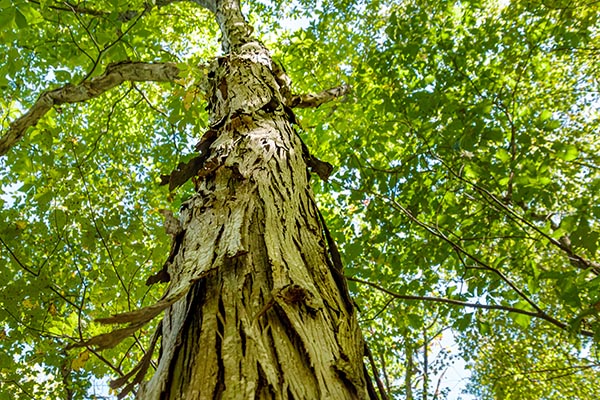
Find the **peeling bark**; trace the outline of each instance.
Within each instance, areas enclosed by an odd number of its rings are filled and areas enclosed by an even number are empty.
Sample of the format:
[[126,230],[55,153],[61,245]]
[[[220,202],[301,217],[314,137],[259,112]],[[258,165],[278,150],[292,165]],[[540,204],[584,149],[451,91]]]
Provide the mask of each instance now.
[[158,367],[153,377],[140,388],[137,399],[376,399],[364,368],[364,346],[353,305],[348,299],[344,277],[330,258],[319,213],[310,187],[306,151],[291,124],[277,70],[265,48],[249,36],[250,29],[241,16],[237,1],[217,2],[217,18],[224,33],[224,48],[230,52],[216,61],[209,75],[211,88],[209,102],[211,142],[203,150],[205,173],[196,178],[196,194],[182,206],[180,221],[183,235],[179,250],[167,268],[171,282],[165,298],[184,290],[186,295],[166,308],[162,326],[162,350]]
[[191,286],[186,296],[168,308],[163,323],[163,345],[158,369],[150,381],[143,385],[138,395],[139,399],[206,399],[210,398],[313,399],[366,399],[370,397],[363,368],[363,343],[353,308],[348,306],[332,272],[319,215],[311,192],[302,143],[289,122],[266,49],[256,42],[243,44],[237,51],[219,59],[211,73],[213,93],[210,103],[212,129],[218,132],[207,160],[217,167],[197,183],[197,194],[182,207],[181,220],[184,235],[180,250],[169,267],[171,282],[169,292],[178,292],[177,288]]

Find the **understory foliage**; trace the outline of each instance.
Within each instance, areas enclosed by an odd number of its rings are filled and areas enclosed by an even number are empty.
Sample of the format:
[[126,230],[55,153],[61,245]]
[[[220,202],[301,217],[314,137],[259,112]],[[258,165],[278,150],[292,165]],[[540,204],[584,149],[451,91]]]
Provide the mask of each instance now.
[[[298,111],[299,133],[313,154],[337,167],[327,183],[313,179],[318,203],[338,244],[371,354],[374,373],[392,398],[445,398],[452,385],[445,381],[453,362],[462,357],[471,373],[463,390],[479,399],[600,399],[600,284],[598,254],[600,238],[600,4],[589,0],[506,1],[358,0],[245,1],[244,9],[257,34],[290,76],[296,93],[314,93],[346,83],[351,94],[317,108]],[[160,176],[193,156],[193,147],[208,126],[202,82],[208,63],[220,53],[218,27],[211,16],[192,1],[112,1],[0,0],[0,138],[45,90],[86,81],[121,61],[173,62],[181,69],[180,79],[168,83],[127,82],[87,102],[54,106],[0,161],[0,398],[70,399],[97,398],[107,395],[106,381],[129,372],[148,344],[151,325],[112,350],[68,349],[69,345],[109,330],[93,320],[154,303],[164,291],[161,285],[145,286],[147,277],[160,270],[168,255],[170,239],[164,231],[162,210],[176,210],[192,192],[191,182],[173,192],[160,185]]]

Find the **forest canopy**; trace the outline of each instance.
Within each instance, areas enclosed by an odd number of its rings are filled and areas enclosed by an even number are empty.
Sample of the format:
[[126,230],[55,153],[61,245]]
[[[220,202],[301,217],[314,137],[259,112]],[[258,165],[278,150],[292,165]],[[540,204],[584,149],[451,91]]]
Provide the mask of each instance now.
[[[314,108],[295,108],[298,134],[314,156],[335,166],[327,181],[312,177],[317,203],[338,246],[368,347],[370,372],[391,398],[446,398],[452,387],[443,379],[457,358],[463,359],[470,373],[463,393],[478,399],[600,399],[600,264],[598,260],[600,237],[600,4],[590,0],[481,1],[377,0],[269,1],[242,1],[247,20],[292,82],[293,93],[318,93],[341,87],[343,96]],[[164,287],[145,283],[161,268],[170,252],[171,237],[165,231],[165,216],[175,214],[194,191],[192,181],[170,191],[160,178],[194,157],[194,146],[209,127],[205,81],[210,62],[222,54],[219,27],[201,1],[167,0],[0,0],[0,282],[0,398],[68,399],[101,398],[107,394],[106,381],[128,374],[149,346],[155,321],[113,349],[71,346],[111,330],[96,319],[154,304],[162,295]],[[131,65],[146,68],[144,77],[127,75]],[[31,110],[41,111],[34,122]]]

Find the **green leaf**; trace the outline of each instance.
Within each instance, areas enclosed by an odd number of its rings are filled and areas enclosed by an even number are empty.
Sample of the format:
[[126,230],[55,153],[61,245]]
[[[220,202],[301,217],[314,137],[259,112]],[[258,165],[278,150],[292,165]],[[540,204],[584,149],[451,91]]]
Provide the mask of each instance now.
[[509,162],[511,158],[511,156],[508,152],[508,151],[503,148],[499,148],[496,152],[496,156],[500,161],[505,162]]
[[412,328],[418,329],[419,328],[423,325],[423,321],[421,316],[416,314],[410,313],[407,315],[408,323],[409,321],[409,326]]
[[465,332],[471,326],[473,317],[473,314],[469,313],[467,313],[455,320],[454,326],[458,331]]
[[571,240],[572,244],[578,247],[582,247],[590,252],[590,254],[595,255],[599,245],[600,234],[596,231],[592,231],[587,223],[588,222],[581,222],[571,236]]
[[55,70],[54,73],[56,77],[59,82],[70,82],[72,78],[71,72],[64,70]]
[[494,142],[502,142],[504,138],[504,135],[502,130],[498,129],[490,129],[485,131],[484,130],[483,137],[486,141],[487,140]]
[[576,146],[568,144],[557,143],[553,146],[556,151],[557,157],[565,161],[571,161],[577,158],[579,154],[579,152]]
[[531,323],[531,318],[530,316],[518,313],[511,312],[509,315],[513,321],[523,329],[526,329],[530,327]]
[[545,110],[541,112],[539,116],[539,120],[540,122],[544,122],[551,118],[553,114],[552,113],[552,112],[548,110]]
[[28,22],[26,17],[25,16],[18,7],[15,10],[15,15],[14,19],[16,24],[19,29],[24,29],[28,26]]
[[551,120],[547,122],[546,122],[544,126],[544,129],[548,131],[552,131],[557,129],[561,126],[561,122],[558,120]]

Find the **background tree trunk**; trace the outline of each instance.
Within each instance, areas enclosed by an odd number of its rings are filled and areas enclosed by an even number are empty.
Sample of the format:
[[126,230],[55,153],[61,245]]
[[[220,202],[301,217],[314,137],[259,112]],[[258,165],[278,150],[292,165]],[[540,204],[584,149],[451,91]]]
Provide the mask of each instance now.
[[285,107],[285,89],[277,79],[269,53],[262,45],[248,36],[251,30],[239,12],[239,4],[235,1],[218,3],[216,15],[223,32],[224,49],[230,52],[214,62],[210,74],[209,108],[212,124],[199,146],[205,152],[204,163],[196,180],[197,193],[181,207],[181,232],[176,235],[177,249],[168,268],[171,283],[166,298],[193,284],[186,296],[167,308],[162,325],[162,349],[158,368],[151,380],[142,386],[137,398],[146,399],[360,399],[375,398],[363,362],[364,346],[353,305],[349,299],[343,275],[331,259],[310,185],[302,142],[290,123],[290,110]]

